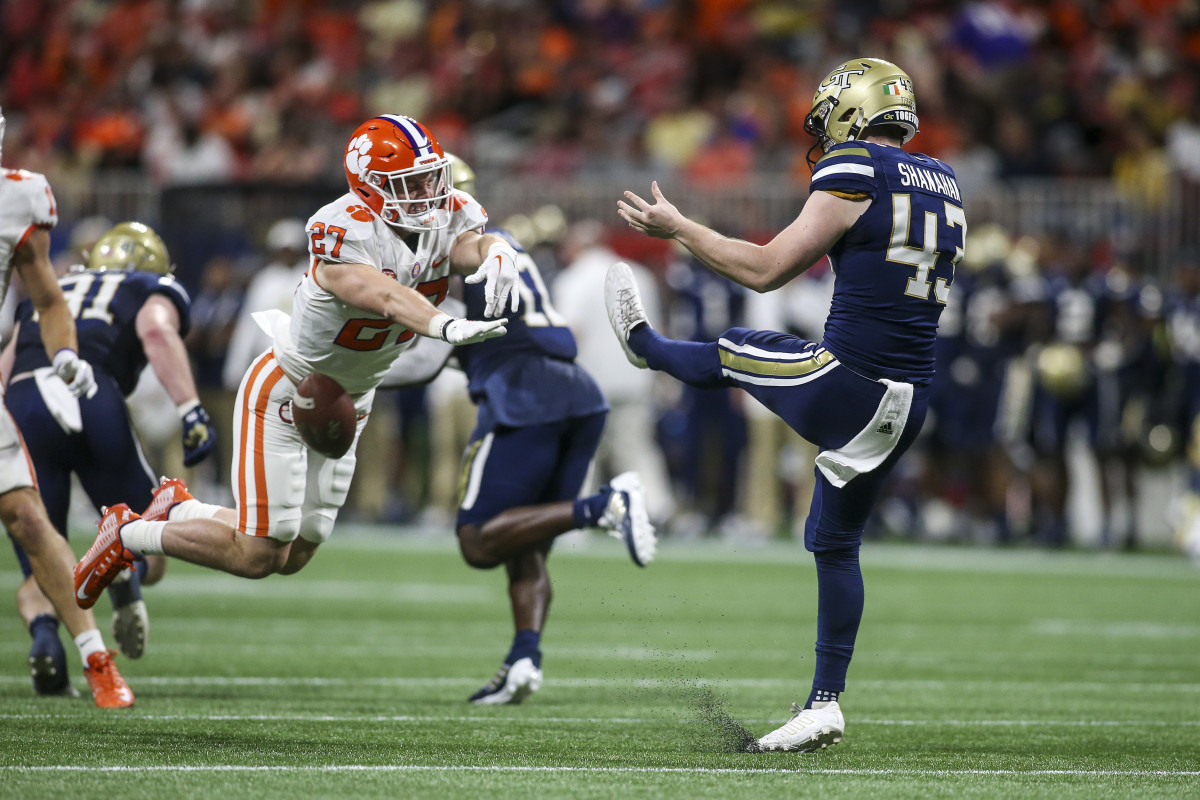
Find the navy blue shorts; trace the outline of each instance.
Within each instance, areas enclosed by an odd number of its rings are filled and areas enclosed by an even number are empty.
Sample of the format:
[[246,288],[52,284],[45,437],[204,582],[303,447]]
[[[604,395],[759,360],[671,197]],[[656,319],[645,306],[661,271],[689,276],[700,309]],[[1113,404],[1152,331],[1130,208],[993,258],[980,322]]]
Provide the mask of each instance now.
[[[785,421],[797,433],[823,450],[843,447],[872,421],[886,390],[885,384],[845,365],[820,344],[784,333],[736,328],[727,331],[712,345],[718,364],[721,382],[742,388]],[[812,506],[805,527],[805,546],[813,552],[857,547],[875,502],[894,465],[911,444],[922,427],[929,403],[929,386],[916,384],[909,416],[896,446],[880,467],[851,479],[843,488],[834,487],[817,468]]]
[[[39,490],[51,522],[65,537],[70,503],[71,474],[75,473],[95,508],[126,502],[139,514],[150,502],[157,483],[146,462],[130,422],[122,394],[111,376],[97,374],[98,390],[93,398],[80,400],[83,433],[66,434],[47,409],[33,379],[20,380],[8,386],[4,397],[5,403],[20,429],[34,466]],[[23,573],[28,577],[31,573],[25,554],[13,541]]]
[[480,525],[508,509],[575,499],[578,495],[600,440],[607,414],[602,412],[539,425],[515,427],[494,424],[482,406],[478,422],[466,451],[461,476],[458,526],[473,524]]

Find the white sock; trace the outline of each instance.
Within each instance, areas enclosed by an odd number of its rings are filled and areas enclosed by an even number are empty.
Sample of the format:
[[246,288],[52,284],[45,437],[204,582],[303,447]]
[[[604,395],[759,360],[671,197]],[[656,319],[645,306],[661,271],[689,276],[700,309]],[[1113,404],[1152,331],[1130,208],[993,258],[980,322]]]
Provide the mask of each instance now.
[[195,499],[189,499],[176,504],[169,510],[167,518],[171,521],[184,521],[203,518],[207,519],[214,518],[223,507],[217,505],[204,503]]
[[103,652],[106,650],[102,636],[98,629],[93,628],[75,637],[74,641],[80,653],[83,662],[86,668],[88,657],[95,652]]
[[121,542],[128,549],[139,555],[163,554],[162,543],[163,528],[167,523],[163,521],[149,522],[139,519],[125,524],[120,531]]

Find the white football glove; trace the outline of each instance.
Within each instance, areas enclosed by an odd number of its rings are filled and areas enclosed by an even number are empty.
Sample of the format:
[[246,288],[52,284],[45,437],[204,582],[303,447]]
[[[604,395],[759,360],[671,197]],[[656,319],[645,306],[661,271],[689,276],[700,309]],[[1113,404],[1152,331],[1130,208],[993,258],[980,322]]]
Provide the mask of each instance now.
[[480,321],[458,318],[442,313],[434,317],[430,322],[428,335],[432,338],[440,339],[454,345],[472,344],[504,335],[507,331],[506,326],[507,318],[492,320]]
[[465,278],[465,283],[474,284],[485,280],[485,316],[492,317],[502,313],[507,303],[511,312],[516,312],[520,297],[517,287],[520,278],[515,261],[517,252],[506,243],[498,242],[491,245],[484,261],[473,274]]
[[80,359],[75,351],[69,348],[62,348],[56,352],[52,362],[55,372],[64,382],[73,395],[78,398],[83,397],[90,398],[94,396],[98,389],[94,376],[93,368],[87,361]]

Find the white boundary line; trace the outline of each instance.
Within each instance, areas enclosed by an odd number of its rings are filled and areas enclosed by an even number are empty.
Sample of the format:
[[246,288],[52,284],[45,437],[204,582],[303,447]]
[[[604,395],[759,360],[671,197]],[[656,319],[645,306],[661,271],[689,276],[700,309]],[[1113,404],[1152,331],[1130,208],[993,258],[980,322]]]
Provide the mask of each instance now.
[[[588,724],[618,724],[622,725],[700,723],[700,719],[596,717],[486,716],[381,715],[307,715],[273,714],[139,714],[132,712],[120,718],[141,721],[270,721],[352,723],[388,722],[407,723],[441,723]],[[855,725],[893,726],[900,727],[935,726],[958,727],[1140,727],[1180,728],[1200,727],[1200,720],[1167,721],[1163,720],[963,720],[853,719]],[[0,720],[71,720],[94,719],[94,714],[0,713]],[[780,721],[773,719],[744,719],[743,724],[772,724]]]
[[893,768],[832,768],[828,769],[653,767],[623,767],[456,765],[348,765],[211,765],[99,766],[75,765],[0,766],[0,772],[96,772],[100,773],[187,772],[294,772],[327,773],[350,772],[450,772],[525,773],[548,773],[735,774],[792,774],[890,776],[958,776],[962,775],[1007,776],[1189,777],[1200,777],[1200,770],[1100,770],[1032,769],[1028,770],[986,769],[938,770]]

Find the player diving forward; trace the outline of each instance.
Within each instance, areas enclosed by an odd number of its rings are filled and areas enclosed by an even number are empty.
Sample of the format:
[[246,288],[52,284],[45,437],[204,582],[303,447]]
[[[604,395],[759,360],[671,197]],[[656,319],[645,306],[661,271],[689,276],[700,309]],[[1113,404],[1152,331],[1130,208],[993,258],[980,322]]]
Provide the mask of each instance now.
[[[113,662],[113,653],[107,650],[91,612],[80,608],[73,602],[70,572],[74,556],[67,541],[54,530],[38,492],[33,465],[16,424],[9,414],[0,415],[0,520],[27,557],[30,572],[74,638],[97,707],[122,708],[133,705],[134,696]],[[20,276],[31,303],[40,317],[41,343],[57,378],[65,385],[64,390],[76,399],[97,391],[91,366],[78,357],[75,325],[49,258],[49,229],[57,223],[57,211],[51,190],[43,175],[22,170],[2,169],[0,173],[0,298],[5,295],[14,268]],[[53,674],[59,668],[49,653],[36,652],[30,661],[38,693],[74,693],[64,676]],[[38,624],[51,628],[57,642],[57,625],[50,616]],[[0,112],[0,144],[6,121]],[[41,628],[30,633],[39,636]]]
[[[542,681],[540,639],[553,595],[546,563],[554,538],[576,528],[599,527],[624,540],[634,562],[642,567],[655,557],[656,541],[637,473],[618,475],[596,495],[578,497],[603,431],[608,404],[592,377],[575,362],[576,346],[572,333],[554,309],[535,262],[506,231],[492,230],[514,245],[521,282],[517,288],[520,300],[503,338],[459,347],[455,352],[469,379],[469,390],[478,407],[477,424],[465,453],[457,530],[461,553],[469,566],[484,569],[505,565],[515,632],[511,648],[494,678],[468,699],[475,704],[518,703],[540,688]],[[466,285],[465,298],[468,319],[483,319],[487,303],[482,286]],[[455,187],[474,193],[474,172],[453,155]]]
[[[350,137],[343,161],[350,191],[317,211],[307,222],[312,266],[296,290],[292,316],[276,311],[270,325],[274,344],[249,367],[237,396],[234,419],[233,491],[237,502],[233,510],[193,499],[181,480],[164,480],[142,518],[123,504],[106,510],[95,543],[75,568],[75,583],[80,604],[88,606],[133,556],[161,553],[249,578],[300,571],[330,535],[355,469],[355,448],[371,408],[374,392],[395,358],[420,334],[459,345],[503,335],[506,320],[466,321],[438,311],[451,271],[466,274],[468,283],[485,281],[488,317],[506,308],[517,279],[514,250],[501,237],[482,233],[487,213],[472,197],[452,189],[451,165],[431,130],[407,116],[385,115],[364,121]],[[291,403],[297,384],[312,371],[333,377],[354,399],[359,418],[354,444],[342,458],[332,460],[307,449],[291,420]]]
[[[183,429],[184,464],[196,465],[214,448],[215,434],[199,402],[182,336],[188,331],[190,300],[184,288],[170,276],[171,266],[165,246],[154,231],[140,223],[126,221],[105,232],[91,249],[86,267],[75,268],[59,280],[78,331],[82,356],[94,367],[98,390],[93,397],[81,399],[57,391],[41,340],[41,325],[28,299],[17,308],[17,328],[0,361],[8,382],[4,402],[23,433],[37,475],[38,487],[52,523],[65,537],[73,473],[97,509],[126,500],[143,509],[150,503],[156,485],[126,411],[124,399],[134,388],[148,361],[179,411]],[[139,559],[128,580],[112,584],[108,591],[114,607],[113,634],[122,652],[133,659],[142,656],[150,626],[139,583],[155,583],[165,568],[165,558]],[[52,606],[29,576],[28,562],[18,544],[17,551],[26,580],[18,592],[18,607],[34,638],[31,662],[55,664],[54,675],[66,686],[66,664]]]
[[805,547],[815,554],[818,589],[816,672],[807,702],[793,705],[793,718],[752,745],[753,750],[811,751],[839,742],[846,726],[839,702],[865,602],[859,556],[864,526],[887,475],[918,433],[926,414],[938,321],[963,251],[966,222],[952,168],[935,159],[900,149],[918,130],[910,76],[890,62],[865,57],[843,63],[821,82],[804,125],[825,153],[815,164],[808,199],[797,219],[765,246],[725,237],[683,216],[652,183],[653,204],[627,191],[617,210],[634,230],[679,241],[715,272],[761,293],[781,287],[827,254],[836,270],[836,283],[822,343],[780,333],[734,327],[710,344],[666,339],[650,327],[627,266],[619,263],[610,268],[605,294],[611,322],[632,364],[664,371],[693,386],[741,386],[819,448],[814,495],[805,528]]

